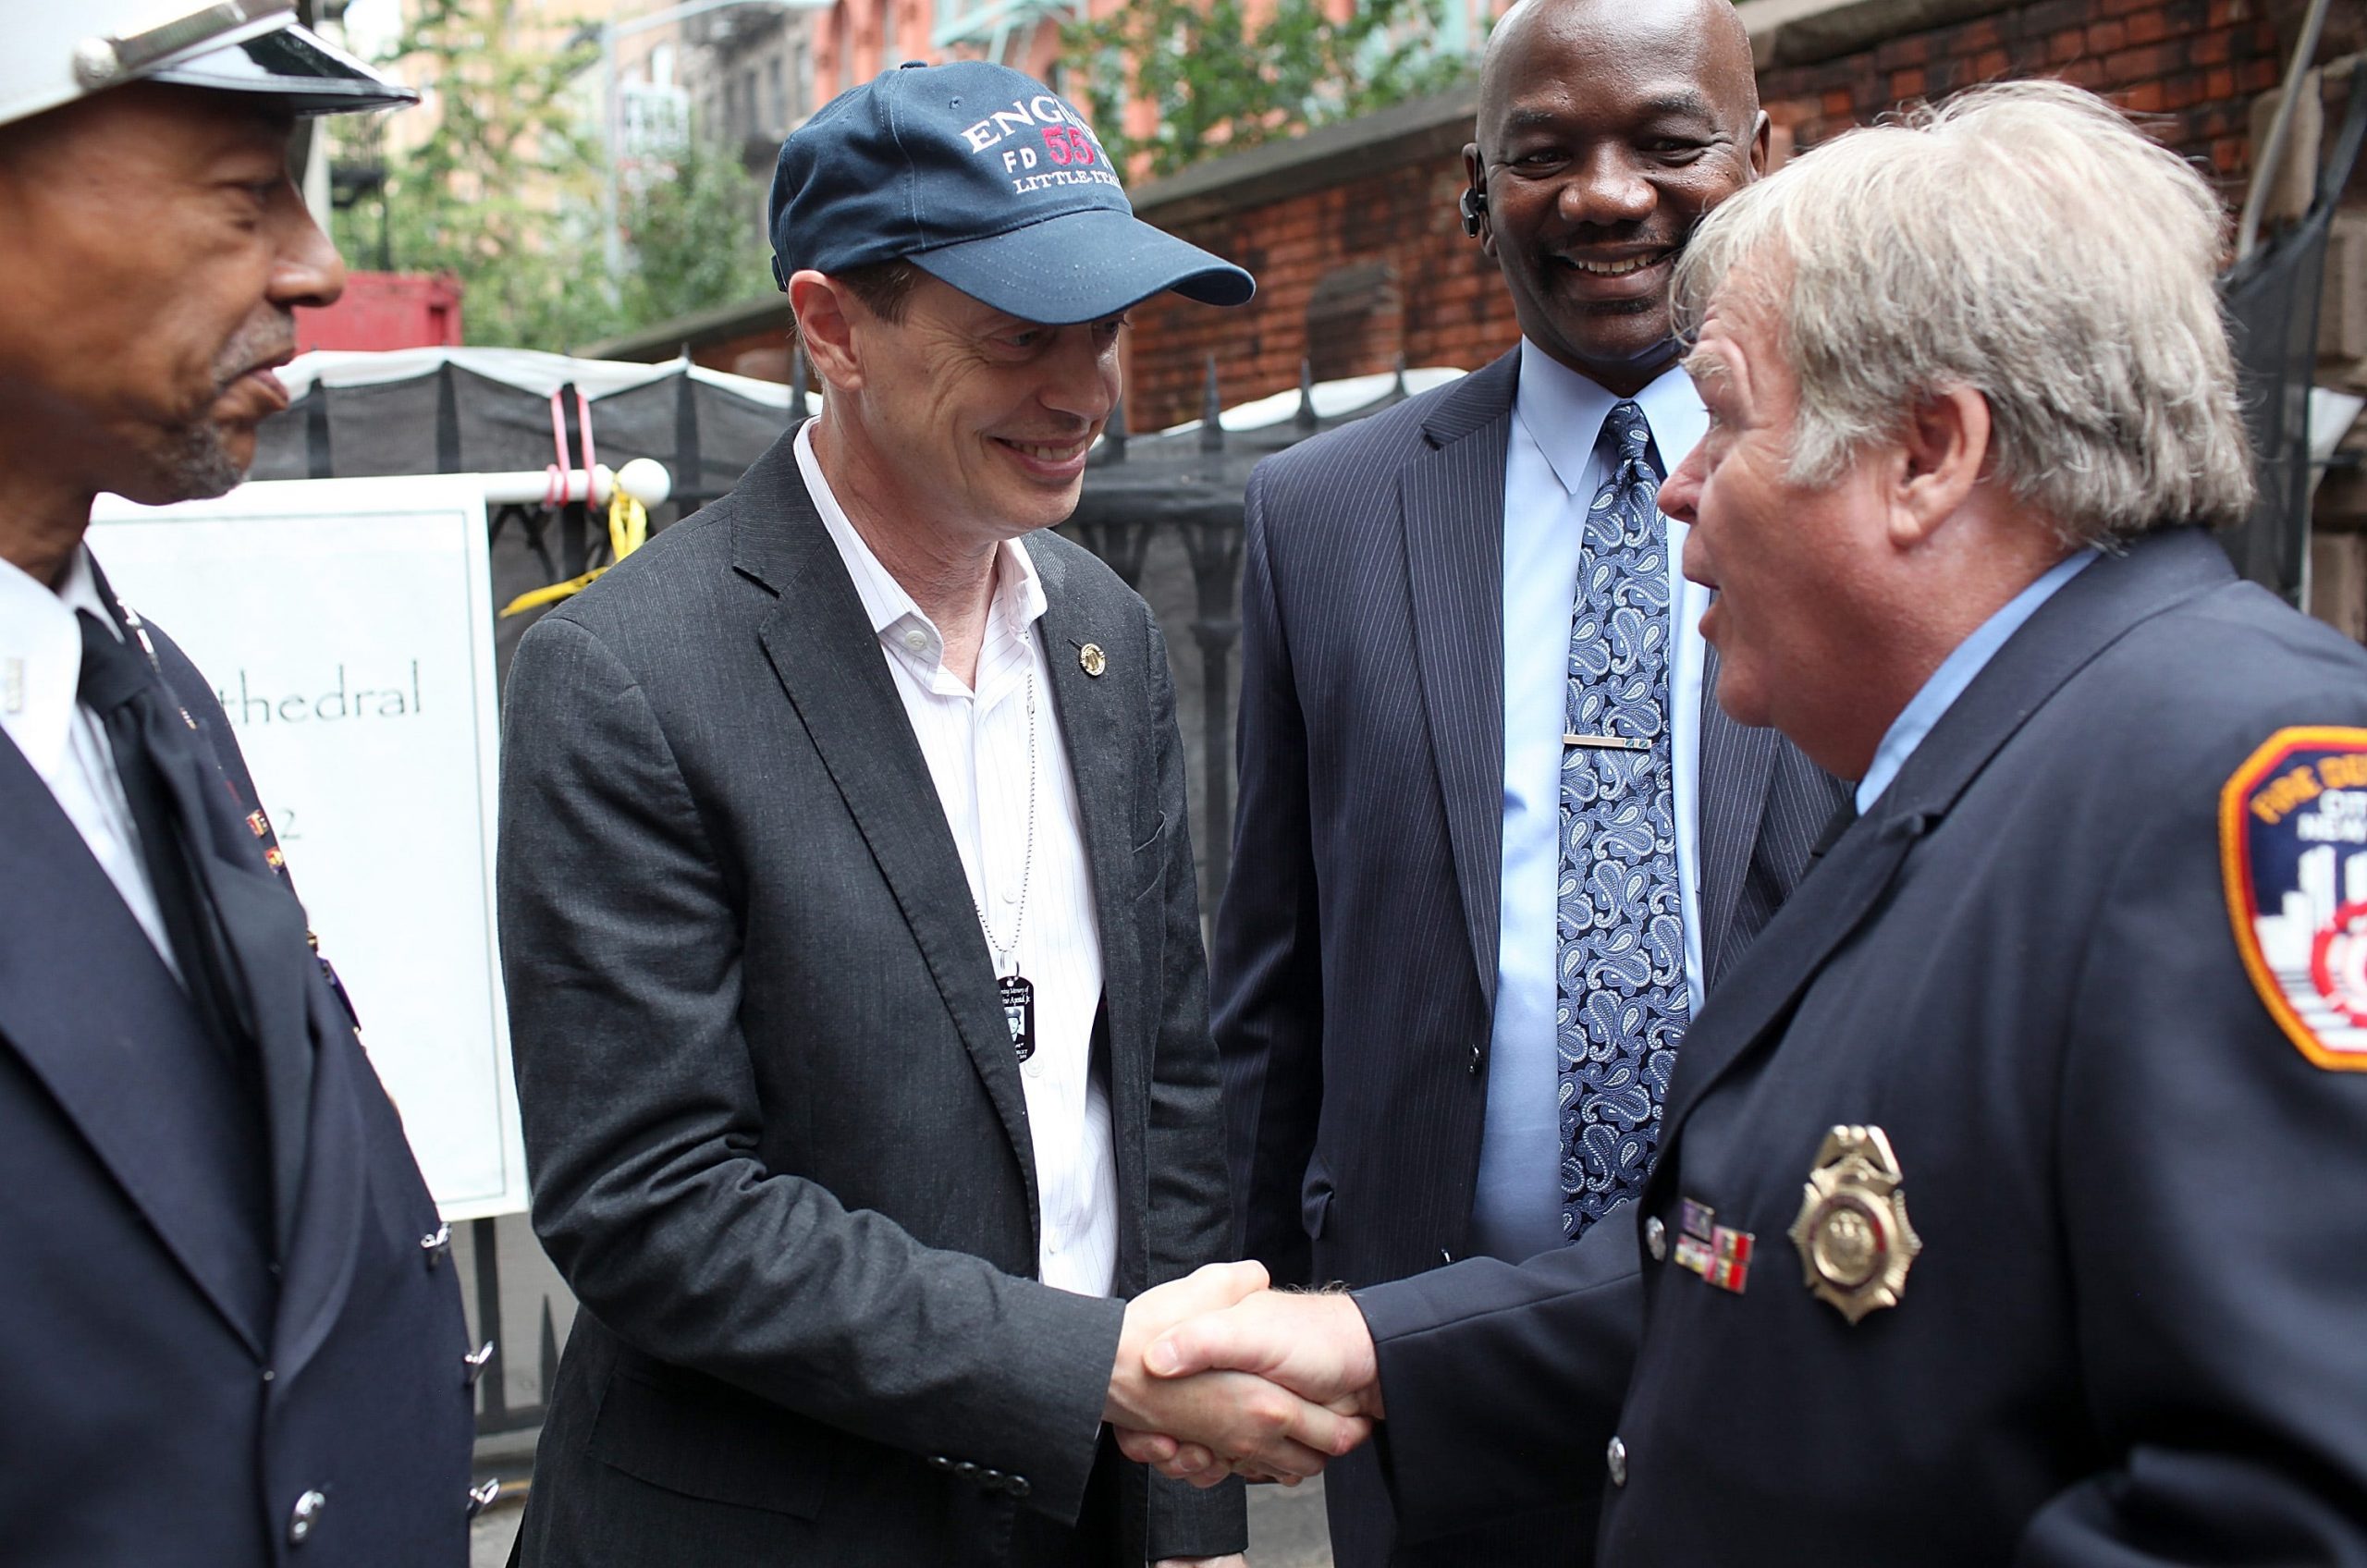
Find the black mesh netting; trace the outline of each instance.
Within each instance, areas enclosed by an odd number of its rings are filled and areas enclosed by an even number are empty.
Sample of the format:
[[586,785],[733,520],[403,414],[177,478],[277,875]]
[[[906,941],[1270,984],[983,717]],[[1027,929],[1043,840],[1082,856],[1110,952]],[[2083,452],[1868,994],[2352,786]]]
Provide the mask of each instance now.
[[2367,135],[2367,70],[2353,73],[2347,112],[2319,177],[2313,203],[2306,215],[2239,261],[2222,279],[2223,296],[2232,319],[2248,431],[2253,445],[2260,489],[2250,519],[2221,539],[2239,572],[2300,606],[2308,547],[2312,478],[2308,444],[2310,395],[2313,377],[2327,238],[2335,210]]

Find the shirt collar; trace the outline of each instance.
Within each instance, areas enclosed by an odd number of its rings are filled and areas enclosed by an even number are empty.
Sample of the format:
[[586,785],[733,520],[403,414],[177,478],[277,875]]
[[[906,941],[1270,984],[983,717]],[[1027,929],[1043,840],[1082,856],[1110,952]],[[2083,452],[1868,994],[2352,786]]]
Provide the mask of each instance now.
[[119,639],[121,634],[100,595],[88,551],[76,549],[64,582],[55,590],[5,559],[0,559],[0,728],[44,778],[53,775],[62,757],[76,708],[82,658],[77,611],[90,611]]
[[1858,815],[1866,815],[1932,729],[2012,635],[2052,596],[2096,558],[2100,551],[2091,547],[2074,552],[2027,586],[1954,648],[1888,728],[1854,797]]
[[[123,640],[123,632],[111,610],[99,594],[93,560],[86,547],[75,552],[65,581],[56,591],[56,596],[69,614],[85,611],[91,614],[119,642]],[[79,645],[80,630],[76,628]]]
[[[909,665],[926,682],[933,680],[941,668],[943,643],[938,629],[872,551],[840,504],[813,448],[811,419],[798,430],[792,442],[802,475],[822,521],[847,569],[873,631],[892,655]],[[1010,539],[998,545],[989,627],[1000,620],[1023,634],[1032,630],[1049,604],[1032,557],[1020,540]],[[914,631],[923,634],[917,647],[907,637]]]
[[[1589,497],[1597,486],[1593,474],[1594,454],[1604,421],[1619,398],[1523,338],[1514,411],[1569,495]],[[1674,470],[1707,430],[1707,416],[1690,378],[1674,364],[1634,397],[1651,428],[1663,475]]]

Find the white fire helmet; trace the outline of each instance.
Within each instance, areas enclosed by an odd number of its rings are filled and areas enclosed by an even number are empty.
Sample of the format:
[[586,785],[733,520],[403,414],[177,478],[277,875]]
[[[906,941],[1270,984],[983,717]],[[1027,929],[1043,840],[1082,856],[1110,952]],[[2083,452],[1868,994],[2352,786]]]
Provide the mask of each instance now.
[[318,115],[374,109],[417,102],[418,96],[299,25],[291,0],[218,0],[200,6],[190,0],[49,0],[43,4],[9,5],[8,46],[0,52],[0,125],[12,123],[112,87],[141,80],[264,96],[294,115]]

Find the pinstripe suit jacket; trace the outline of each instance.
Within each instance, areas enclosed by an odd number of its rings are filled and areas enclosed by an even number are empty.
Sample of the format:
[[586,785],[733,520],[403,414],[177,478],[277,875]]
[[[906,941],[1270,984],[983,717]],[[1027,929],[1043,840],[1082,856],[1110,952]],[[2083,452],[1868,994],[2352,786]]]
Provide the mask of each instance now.
[[[1478,1168],[1498,955],[1503,742],[1502,536],[1505,464],[1518,361],[1515,352],[1457,382],[1288,450],[1260,465],[1248,488],[1238,808],[1233,867],[1217,928],[1212,975],[1235,1195],[1246,1250],[1284,1280],[1370,1283],[1411,1275],[1464,1253]],[[1796,883],[1841,790],[1772,730],[1742,728],[1705,700],[1699,753],[1702,954],[1712,983]]]

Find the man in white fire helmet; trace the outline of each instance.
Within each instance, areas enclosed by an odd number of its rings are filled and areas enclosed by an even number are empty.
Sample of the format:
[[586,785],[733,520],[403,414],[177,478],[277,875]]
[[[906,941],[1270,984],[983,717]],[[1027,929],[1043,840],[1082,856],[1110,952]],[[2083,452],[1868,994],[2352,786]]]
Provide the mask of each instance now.
[[163,632],[117,600],[83,539],[100,491],[156,504],[222,494],[243,476],[260,422],[287,403],[274,369],[295,350],[294,309],[334,300],[344,269],[288,179],[288,149],[297,116],[394,106],[416,97],[297,26],[292,6],[271,0],[77,0],[10,6],[0,74],[0,1552],[14,1568],[264,1564],[458,1565],[465,1561],[473,1373],[445,1232],[333,979],[309,947],[306,920],[210,686]]

